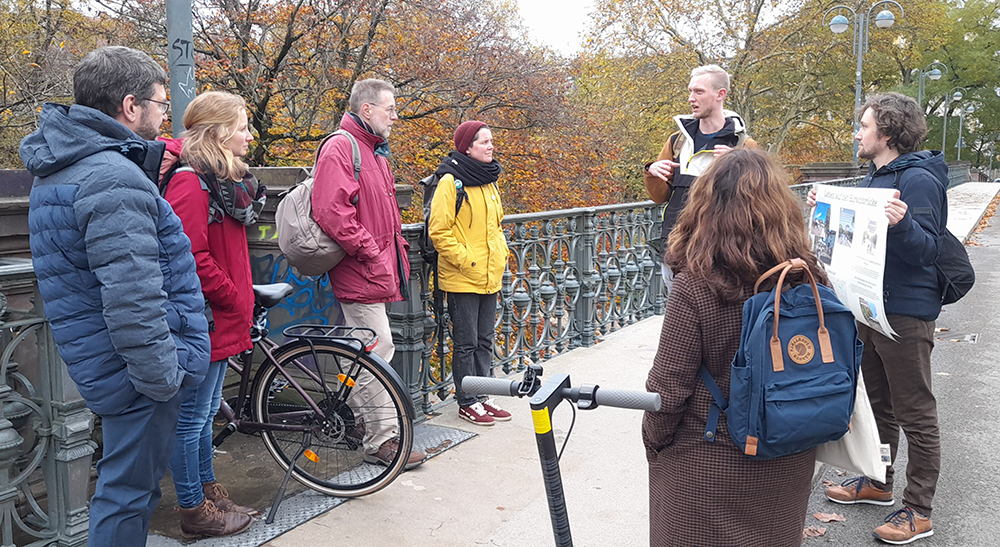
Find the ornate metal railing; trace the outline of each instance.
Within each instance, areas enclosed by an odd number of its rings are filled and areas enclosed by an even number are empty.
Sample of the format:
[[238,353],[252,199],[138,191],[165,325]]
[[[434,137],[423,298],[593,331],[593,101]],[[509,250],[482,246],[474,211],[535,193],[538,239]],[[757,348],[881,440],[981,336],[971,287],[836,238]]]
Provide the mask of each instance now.
[[[58,355],[35,288],[31,261],[24,259],[1,259],[0,264],[0,349],[0,497],[0,537],[3,545],[39,546],[48,545],[86,545],[88,524],[87,498],[92,458],[96,445],[91,439],[92,415],[85,406]],[[32,309],[23,309],[25,303],[34,303]]]
[[[657,253],[647,243],[659,233],[659,206],[649,202],[506,216],[504,227],[511,253],[498,300],[494,366],[508,373],[577,347],[594,345],[605,334],[652,315],[662,313],[665,305]],[[432,269],[419,254],[419,241],[423,224],[405,225],[404,234],[411,244],[411,299],[389,308],[397,345],[396,369],[401,372],[422,412],[429,413],[445,401],[453,386],[450,371],[450,342],[448,312],[440,301],[436,304]]]
[[[792,185],[790,188],[798,195],[804,199],[814,185],[819,184],[847,187],[853,187],[858,185],[866,177],[862,176],[839,179],[828,180]],[[969,181],[969,167],[962,165],[956,165],[954,166],[949,166],[948,175],[949,181],[948,188],[964,183]]]

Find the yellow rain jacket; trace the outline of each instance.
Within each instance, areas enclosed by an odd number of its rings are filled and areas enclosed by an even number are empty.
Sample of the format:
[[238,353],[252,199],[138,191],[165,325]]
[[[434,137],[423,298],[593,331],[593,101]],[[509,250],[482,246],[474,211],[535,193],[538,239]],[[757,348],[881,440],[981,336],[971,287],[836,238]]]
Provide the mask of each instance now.
[[438,277],[441,289],[447,292],[461,293],[490,294],[500,291],[509,251],[501,225],[504,216],[497,184],[464,187],[469,199],[463,203],[456,218],[455,212],[456,194],[454,175],[446,174],[440,179],[432,201],[428,227],[429,236],[438,254]]

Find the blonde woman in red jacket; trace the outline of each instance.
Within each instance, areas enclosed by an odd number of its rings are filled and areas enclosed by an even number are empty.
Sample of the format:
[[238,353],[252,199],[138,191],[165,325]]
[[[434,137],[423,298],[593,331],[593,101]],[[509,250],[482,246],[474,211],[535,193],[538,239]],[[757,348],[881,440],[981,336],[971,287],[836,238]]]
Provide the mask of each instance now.
[[212,462],[212,418],[218,411],[228,358],[252,347],[250,331],[254,298],[252,285],[246,227],[255,223],[264,202],[262,187],[241,160],[253,138],[249,130],[245,102],[241,97],[221,92],[206,92],[193,99],[184,115],[184,140],[167,140],[168,154],[180,157],[180,167],[166,183],[165,197],[180,218],[191,245],[206,302],[212,348],[209,372],[201,385],[184,388],[176,441],[170,464],[171,472],[177,492],[182,532],[191,536],[223,536],[241,532],[250,526],[255,510],[240,506],[229,500],[227,490],[215,480]]

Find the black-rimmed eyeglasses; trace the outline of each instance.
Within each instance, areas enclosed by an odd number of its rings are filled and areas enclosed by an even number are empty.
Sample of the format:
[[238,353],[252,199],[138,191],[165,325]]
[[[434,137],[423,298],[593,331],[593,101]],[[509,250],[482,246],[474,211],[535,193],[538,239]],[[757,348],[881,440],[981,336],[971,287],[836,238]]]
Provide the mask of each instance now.
[[150,102],[156,103],[161,114],[166,114],[171,111],[170,103],[156,100],[149,98],[151,99],[145,99]]

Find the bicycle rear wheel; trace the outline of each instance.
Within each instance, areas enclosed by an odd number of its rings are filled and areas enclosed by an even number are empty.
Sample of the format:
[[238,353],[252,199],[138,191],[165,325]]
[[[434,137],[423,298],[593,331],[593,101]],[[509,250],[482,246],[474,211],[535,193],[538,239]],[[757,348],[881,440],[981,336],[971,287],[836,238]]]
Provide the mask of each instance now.
[[[317,462],[303,456],[297,461],[292,476],[307,487],[329,495],[344,497],[357,497],[373,493],[387,486],[404,468],[413,443],[413,403],[395,373],[379,359],[369,354],[360,356],[355,374],[351,374],[354,351],[335,342],[321,341],[311,346],[305,342],[296,342],[280,347],[274,356],[284,373],[267,359],[257,375],[252,392],[252,411],[254,419],[262,423],[295,427],[306,426],[313,430],[310,449],[319,457]],[[264,429],[261,433],[267,449],[285,471],[300,448],[303,436],[302,430],[285,431]],[[383,440],[398,436],[400,448],[388,466],[365,462],[365,440],[372,453]],[[318,415],[303,395],[311,400],[323,413]],[[346,397],[343,382],[353,386]]]

